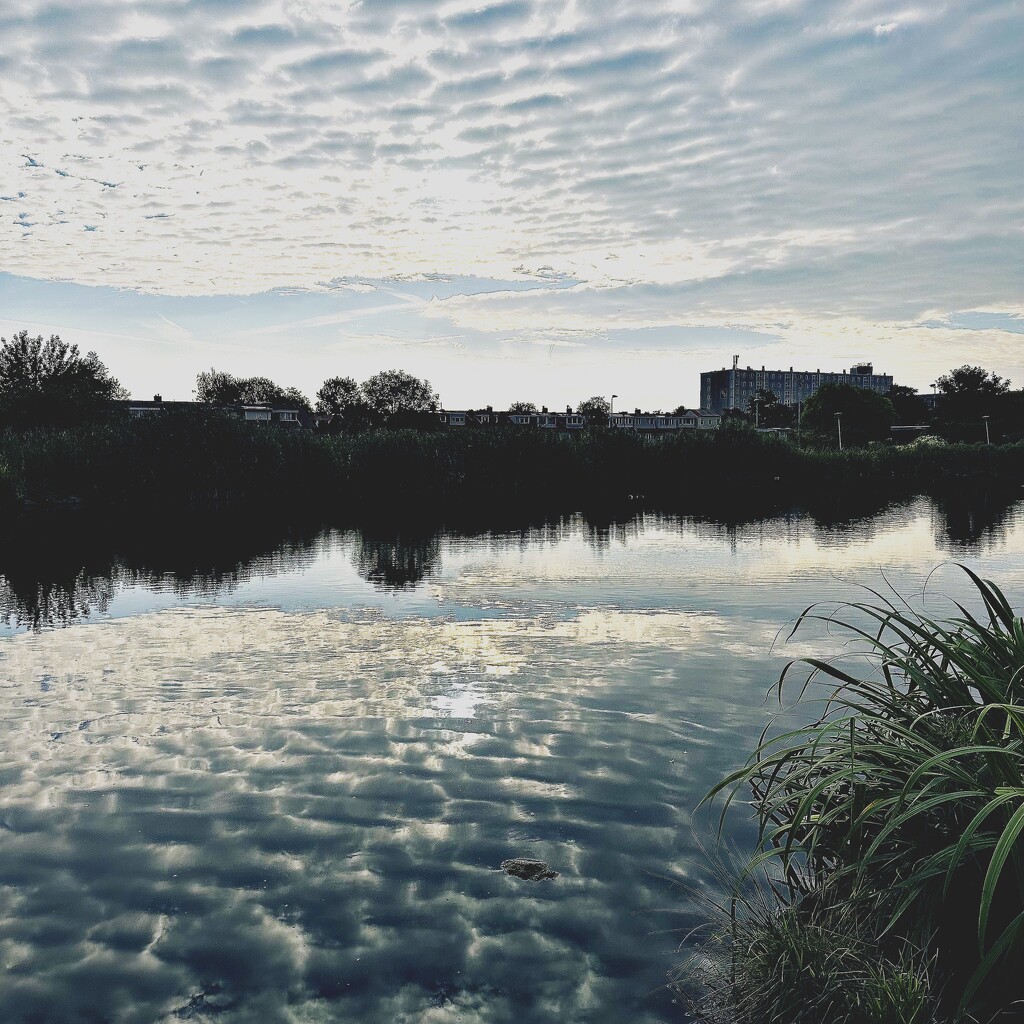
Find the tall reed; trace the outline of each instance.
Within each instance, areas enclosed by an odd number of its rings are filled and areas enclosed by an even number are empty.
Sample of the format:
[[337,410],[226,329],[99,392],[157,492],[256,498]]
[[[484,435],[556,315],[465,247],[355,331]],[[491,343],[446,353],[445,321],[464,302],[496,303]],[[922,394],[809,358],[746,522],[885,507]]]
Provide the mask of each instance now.
[[74,426],[0,430],[0,485],[24,500],[46,502],[75,497],[90,503],[123,506],[207,506],[288,504],[354,511],[370,506],[400,508],[414,501],[420,508],[467,503],[557,506],[562,511],[640,496],[649,504],[774,509],[792,502],[846,517],[922,490],[1024,482],[1024,446],[950,446],[929,450],[880,447],[841,453],[805,448],[781,437],[736,428],[652,437],[594,428],[574,434],[518,429],[426,431],[383,429],[337,435],[242,423],[208,409],[135,420],[125,417]]
[[[761,847],[744,872],[748,876],[774,861],[779,869],[775,891],[781,914],[806,929],[822,908],[841,908],[870,923],[868,931],[881,954],[912,944],[933,956],[943,1010],[956,1020],[993,1013],[1024,997],[1024,841],[1024,624],[997,586],[964,567],[980,601],[975,612],[960,602],[949,621],[926,616],[899,599],[874,593],[875,602],[850,604],[836,614],[811,607],[800,616],[793,633],[818,620],[856,642],[872,670],[854,674],[848,660],[807,659],[790,665],[778,683],[779,698],[800,663],[810,668],[810,677],[799,685],[800,700],[821,700],[820,716],[811,724],[763,740],[746,765],[717,784],[705,799],[725,794],[725,807],[745,789],[752,793]],[[743,962],[753,938],[749,934],[733,952],[734,963]],[[813,686],[832,683],[822,698],[812,698]]]

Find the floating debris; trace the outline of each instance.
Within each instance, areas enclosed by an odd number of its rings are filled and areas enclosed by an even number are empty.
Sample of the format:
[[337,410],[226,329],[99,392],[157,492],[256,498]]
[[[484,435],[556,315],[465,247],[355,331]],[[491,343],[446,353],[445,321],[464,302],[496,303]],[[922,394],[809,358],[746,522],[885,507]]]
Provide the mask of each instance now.
[[536,881],[558,877],[558,872],[554,870],[545,862],[529,859],[515,858],[504,860],[501,864],[501,869],[511,876],[530,881]]

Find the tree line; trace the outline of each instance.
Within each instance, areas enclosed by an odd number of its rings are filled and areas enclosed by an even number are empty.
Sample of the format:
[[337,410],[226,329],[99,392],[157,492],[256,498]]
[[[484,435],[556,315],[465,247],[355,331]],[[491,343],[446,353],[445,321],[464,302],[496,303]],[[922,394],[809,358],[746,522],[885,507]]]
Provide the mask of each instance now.
[[[799,428],[802,436],[828,443],[842,429],[844,444],[855,445],[887,439],[893,425],[921,425],[948,441],[1017,440],[1024,438],[1024,391],[1010,389],[1010,381],[979,366],[963,365],[935,380],[935,400],[931,409],[914,388],[896,385],[886,395],[844,384],[825,384],[797,408],[785,405],[769,390],[759,391],[744,410],[729,410],[726,421],[751,422],[760,427]],[[0,425],[74,424],[109,411],[111,403],[131,397],[93,351],[82,355],[76,345],[62,341],[58,335],[32,337],[24,329],[8,340],[0,337]],[[326,379],[312,402],[296,387],[283,387],[266,377],[240,377],[212,368],[196,375],[196,401],[215,406],[277,404],[339,418],[347,429],[402,423],[408,418],[436,411],[441,399],[430,383],[401,370],[383,370],[360,383],[347,375]],[[594,425],[606,424],[610,408],[607,398],[593,396],[577,404],[577,412]],[[536,413],[537,405],[521,400],[508,407],[513,413]],[[687,411],[680,405],[675,414]]]
[[[131,397],[93,351],[83,356],[76,345],[62,341],[58,335],[30,337],[25,329],[8,340],[0,337],[0,423],[9,425],[72,424],[108,411],[111,401],[126,401]],[[285,387],[263,376],[243,377],[212,368],[197,375],[195,393],[197,402],[217,406],[272,404],[340,418],[349,430],[403,421],[403,417],[438,411],[441,398],[429,382],[399,369],[380,371],[360,383],[348,375],[326,379],[312,402],[296,387]],[[594,423],[604,422],[609,410],[609,401],[598,395],[579,403],[578,412]],[[537,405],[524,401],[511,404],[511,412],[536,413]]]
[[805,401],[796,406],[783,404],[771,390],[761,389],[748,401],[746,409],[727,411],[725,419],[771,428],[798,430],[820,440],[838,439],[840,429],[846,446],[886,440],[894,426],[919,426],[946,441],[960,442],[1024,440],[1024,391],[1011,391],[1010,381],[979,366],[966,364],[936,378],[933,402],[929,403],[913,388],[896,384],[885,394],[842,383],[826,383]]

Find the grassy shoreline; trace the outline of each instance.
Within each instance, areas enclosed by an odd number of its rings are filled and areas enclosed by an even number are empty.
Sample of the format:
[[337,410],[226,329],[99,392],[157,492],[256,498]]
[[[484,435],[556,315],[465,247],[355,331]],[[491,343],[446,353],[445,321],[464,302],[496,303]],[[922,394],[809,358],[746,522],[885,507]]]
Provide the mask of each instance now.
[[[733,881],[731,897],[720,907],[711,945],[701,952],[701,964],[712,963],[696,1015],[714,1024],[818,1024],[910,1024],[1023,1019],[1024,985],[1018,970],[1024,954],[1024,622],[996,586],[964,567],[977,597],[950,619],[929,618],[895,594],[830,610],[813,607],[800,615],[793,634],[815,621],[855,646],[839,659],[806,658],[788,665],[778,684],[779,701],[795,668],[798,702],[816,702],[820,715],[810,724],[764,739],[745,765],[714,787],[707,798],[750,796],[758,826],[758,850]],[[685,965],[675,977],[681,987],[687,979]]]
[[852,512],[921,493],[976,487],[1018,487],[1024,483],[1024,444],[1001,446],[965,445],[913,448],[878,446],[843,451],[803,447],[781,437],[737,429],[648,437],[597,429],[574,435],[518,430],[427,432],[385,429],[337,435],[251,426],[211,414],[130,421],[112,421],[74,427],[0,431],[0,506],[50,505],[73,501],[98,508],[184,508],[205,510],[288,506],[337,512],[345,510],[508,505],[576,509],[637,499],[669,507],[764,506],[845,504]]

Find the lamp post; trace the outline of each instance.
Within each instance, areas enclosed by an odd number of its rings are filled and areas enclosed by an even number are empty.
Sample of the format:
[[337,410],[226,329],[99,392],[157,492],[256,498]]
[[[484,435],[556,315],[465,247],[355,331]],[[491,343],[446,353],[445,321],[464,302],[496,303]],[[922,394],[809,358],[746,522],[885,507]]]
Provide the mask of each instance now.
[[986,438],[986,444],[991,445],[989,427],[989,422],[990,416],[987,414],[982,417],[984,422]]
[[837,426],[839,451],[841,452],[843,448],[841,425],[841,420],[842,412],[836,412],[835,414]]

